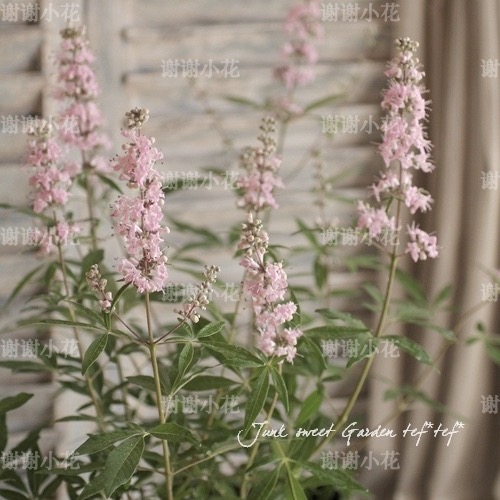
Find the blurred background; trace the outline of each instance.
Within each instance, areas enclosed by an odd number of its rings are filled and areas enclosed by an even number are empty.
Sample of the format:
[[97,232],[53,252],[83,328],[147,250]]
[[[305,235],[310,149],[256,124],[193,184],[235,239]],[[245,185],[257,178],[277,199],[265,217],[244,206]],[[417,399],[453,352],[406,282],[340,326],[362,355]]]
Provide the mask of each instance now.
[[[425,230],[437,232],[441,248],[440,259],[407,268],[432,297],[447,285],[452,285],[451,309],[435,320],[455,331],[462,341],[477,334],[478,322],[489,336],[499,335],[500,151],[500,2],[496,0],[401,0],[394,2],[360,0],[356,2],[323,2],[320,7],[325,36],[316,41],[319,54],[316,79],[296,92],[293,99],[304,107],[314,104],[306,115],[290,122],[284,137],[282,173],[287,187],[279,195],[280,208],[270,222],[274,244],[296,245],[297,217],[312,227],[322,215],[331,225],[349,226],[354,218],[353,200],[366,198],[368,186],[382,164],[373,143],[379,141],[380,94],[385,84],[384,70],[396,37],[407,36],[419,41],[432,108],[429,130],[434,146],[435,173],[420,180],[435,198],[433,210],[422,223]],[[273,71],[282,61],[281,49],[287,38],[282,28],[289,9],[301,1],[144,0],[16,1],[0,1],[0,202],[28,206],[28,173],[23,167],[28,129],[33,118],[57,116],[57,108],[50,91],[60,30],[68,24],[85,24],[96,59],[95,67],[103,91],[100,100],[115,147],[109,156],[119,151],[121,140],[119,132],[125,111],[137,106],[150,108],[150,119],[145,129],[166,157],[161,168],[167,180],[182,184],[182,189],[168,197],[166,210],[173,220],[205,228],[222,237],[241,220],[231,188],[241,147],[255,145],[260,120],[269,106],[283,95],[283,88],[273,77]],[[457,500],[500,498],[499,455],[498,451],[500,386],[494,350],[486,351],[484,341],[468,346],[460,341],[441,358],[438,369],[423,380],[422,393],[443,403],[466,423],[448,447],[446,439],[427,439],[416,447],[413,439],[373,439],[366,448],[377,454],[389,449],[398,453],[400,469],[377,467],[362,469],[362,479],[375,498]],[[403,357],[377,361],[371,382],[356,411],[374,426],[394,413],[394,401],[383,401],[388,386],[410,384],[422,378],[421,368]],[[14,439],[59,412],[49,379],[16,374],[0,368],[1,395],[35,391],[35,398],[8,423]],[[19,280],[37,262],[19,240],[10,239],[8,228],[29,227],[30,216],[1,210],[0,299],[4,301]],[[331,280],[333,287],[349,291],[380,280],[375,271],[350,272],[343,259],[357,256],[356,247],[340,247]],[[419,428],[426,420],[452,427],[457,418],[436,412],[436,407],[416,404],[390,425],[400,434],[410,422]],[[299,252],[287,256],[290,280],[297,286],[313,286],[308,256]],[[221,265],[225,282],[239,282],[240,270],[217,247],[201,249],[204,261]],[[318,184],[327,182],[315,176],[315,152],[320,149],[323,175],[332,181],[323,214],[317,203]],[[442,350],[442,338],[429,332],[411,331],[435,359]],[[338,294],[334,306],[365,318],[368,312],[348,293]],[[340,408],[350,388],[349,380],[335,395]],[[172,234],[172,247],[182,247],[182,236]],[[45,437],[49,443],[61,438],[58,429]],[[18,331],[18,338],[29,338],[33,331]],[[0,358],[10,357],[2,344]]]

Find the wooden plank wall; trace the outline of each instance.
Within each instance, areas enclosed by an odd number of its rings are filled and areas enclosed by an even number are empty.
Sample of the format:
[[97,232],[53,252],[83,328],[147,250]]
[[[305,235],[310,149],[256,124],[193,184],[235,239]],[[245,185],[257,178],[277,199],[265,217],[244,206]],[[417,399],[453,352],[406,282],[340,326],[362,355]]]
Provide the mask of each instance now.
[[[284,41],[283,19],[295,0],[233,0],[229,2],[218,0],[75,0],[88,27],[91,44],[98,57],[97,68],[103,90],[101,102],[118,152],[120,138],[118,129],[123,113],[134,106],[148,107],[152,114],[144,132],[156,137],[156,144],[166,155],[162,168],[167,177],[173,173],[201,172],[207,166],[235,172],[239,148],[255,144],[262,112],[228,102],[223,96],[233,95],[262,101],[264,97],[280,96],[282,90],[272,78],[272,68],[280,61],[279,50]],[[279,197],[281,208],[272,218],[273,243],[286,245],[303,241],[300,236],[291,236],[295,229],[294,218],[300,216],[312,225],[316,215],[312,196],[308,191],[313,185],[310,164],[297,167],[309,147],[322,136],[321,115],[358,115],[361,124],[371,116],[378,121],[380,91],[384,84],[383,71],[392,46],[392,23],[376,19],[356,23],[324,21],[325,37],[319,44],[318,77],[314,84],[297,92],[297,101],[304,103],[339,92],[344,94],[343,99],[290,126],[285,144],[282,172],[287,182],[287,189]],[[61,23],[60,19],[49,23],[0,22],[0,115],[33,115],[54,113],[55,107],[46,84],[53,76],[49,55],[57,43],[57,33]],[[345,179],[336,187],[339,195],[353,198],[365,196],[367,186],[380,164],[372,142],[378,138],[376,129],[372,135],[362,132],[339,135],[326,146],[324,155],[327,176],[346,171]],[[234,194],[230,189],[188,190],[169,197],[165,211],[187,222],[207,227],[221,234],[244,217],[234,209]],[[0,133],[1,202],[21,202],[27,198],[26,173],[21,167],[26,141],[25,134]],[[217,67],[225,58],[238,60],[239,78],[170,78],[162,76],[162,60],[198,59],[202,66],[212,60]],[[20,248],[0,245],[1,301],[34,260]],[[225,281],[240,281],[241,271],[228,255],[215,254],[209,250],[203,252],[203,260],[221,265]],[[310,264],[304,257],[290,260],[290,279],[306,285],[312,280],[304,272]],[[350,224],[353,206],[334,200],[328,208],[340,225]],[[355,279],[340,266],[334,282],[356,287],[371,276],[364,275]],[[29,224],[24,218],[2,210],[1,227]],[[381,12],[380,1],[361,0],[356,3],[362,10],[371,6]],[[34,383],[33,378],[17,378],[4,393],[14,392],[18,384]],[[173,249],[183,240],[173,233],[169,241]],[[0,379],[12,383],[12,376],[2,369]],[[221,134],[230,140],[231,147],[223,148]],[[355,310],[357,305],[347,302],[343,306]],[[196,97],[200,91],[207,97],[201,100]],[[215,114],[207,113],[207,108],[215,110]]]

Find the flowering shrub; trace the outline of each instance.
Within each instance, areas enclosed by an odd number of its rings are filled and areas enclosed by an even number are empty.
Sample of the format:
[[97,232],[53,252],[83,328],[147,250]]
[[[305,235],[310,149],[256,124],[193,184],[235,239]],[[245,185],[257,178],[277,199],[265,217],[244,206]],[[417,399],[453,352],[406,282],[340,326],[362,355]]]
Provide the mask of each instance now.
[[[60,421],[87,420],[96,428],[71,454],[71,462],[52,467],[42,464],[28,472],[29,485],[12,469],[0,476],[7,498],[49,498],[62,487],[71,499],[104,498],[281,498],[300,499],[320,487],[331,494],[364,491],[351,469],[324,470],[317,458],[331,448],[334,437],[345,428],[381,344],[389,343],[431,366],[433,362],[421,346],[403,335],[390,335],[390,321],[432,323],[423,292],[410,277],[398,269],[398,261],[408,253],[414,261],[438,257],[437,239],[411,223],[405,252],[400,252],[398,238],[381,248],[379,269],[389,255],[388,279],[384,290],[373,292],[378,304],[371,308],[377,317],[374,329],[348,314],[327,307],[311,313],[300,310],[298,291],[289,281],[286,265],[266,228],[273,210],[279,209],[275,191],[286,189],[280,171],[283,142],[276,142],[276,118],[264,117],[258,146],[242,151],[237,206],[247,212],[238,237],[231,243],[242,268],[242,288],[233,312],[210,300],[220,272],[218,265],[206,265],[195,288],[174,310],[161,299],[172,279],[164,218],[168,211],[161,175],[155,166],[163,157],[147,133],[148,110],[135,108],[127,113],[122,152],[106,165],[101,154],[108,142],[100,130],[103,121],[95,99],[99,92],[84,28],[63,30],[56,93],[61,102],[60,121],[75,116],[78,127],[57,137],[44,122],[30,135],[27,162],[31,167],[32,213],[40,223],[37,242],[46,260],[15,289],[14,297],[28,281],[39,281],[45,288],[34,309],[17,325],[54,325],[75,337],[78,355],[40,353],[37,361],[27,365],[15,360],[3,365],[19,371],[48,371],[63,389],[83,395],[86,403]],[[357,227],[375,240],[386,231],[399,232],[403,205],[413,214],[430,210],[431,195],[412,184],[411,169],[431,172],[430,144],[423,128],[428,103],[423,99],[422,73],[414,54],[416,44],[404,38],[397,43],[398,52],[386,73],[390,81],[381,105],[387,114],[379,151],[387,167],[370,189],[378,205],[359,200]],[[288,113],[294,87],[312,81],[317,54],[311,40],[322,36],[318,2],[308,1],[291,10],[285,28],[290,38],[283,51],[289,61],[274,72],[287,90]],[[344,411],[332,418],[321,406],[330,398],[330,384],[345,372],[331,363],[320,349],[326,341],[355,340],[362,348],[348,353],[345,370],[358,363],[364,363]],[[98,199],[104,199],[103,212],[111,195],[115,199],[110,211],[114,234],[123,246],[124,256],[107,256],[98,229]],[[393,303],[392,286],[398,278],[415,302],[416,316],[400,314],[402,304]],[[73,220],[69,207],[73,191],[83,188],[89,211],[87,219]],[[5,428],[5,413],[24,404],[31,396],[23,394],[0,401],[0,425]],[[311,243],[312,261],[324,255],[315,230],[299,222],[299,230]],[[34,454],[39,452],[39,431],[30,434],[17,449]],[[80,259],[73,258],[67,243],[78,233]],[[80,163],[64,159],[70,147],[81,152]],[[281,133],[291,116],[276,112]],[[244,346],[239,332],[251,331],[253,341]],[[320,266],[316,278],[323,284],[329,269]],[[239,305],[250,303],[251,317],[245,319]],[[200,269],[192,263],[191,271],[200,277]],[[179,400],[186,411],[177,412]]]

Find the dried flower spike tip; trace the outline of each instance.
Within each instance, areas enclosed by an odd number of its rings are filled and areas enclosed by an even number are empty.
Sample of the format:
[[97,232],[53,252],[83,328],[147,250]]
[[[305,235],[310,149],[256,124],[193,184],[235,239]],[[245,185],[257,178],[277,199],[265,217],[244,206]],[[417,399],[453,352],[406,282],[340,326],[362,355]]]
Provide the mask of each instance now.
[[126,128],[131,129],[139,129],[148,121],[149,117],[149,110],[145,108],[140,108],[136,107],[125,114],[125,119],[126,123],[125,124]]
[[101,298],[99,303],[103,311],[109,312],[112,304],[113,298],[111,292],[106,292],[107,280],[102,277],[97,264],[94,264],[86,274],[86,279],[90,289],[98,294]]

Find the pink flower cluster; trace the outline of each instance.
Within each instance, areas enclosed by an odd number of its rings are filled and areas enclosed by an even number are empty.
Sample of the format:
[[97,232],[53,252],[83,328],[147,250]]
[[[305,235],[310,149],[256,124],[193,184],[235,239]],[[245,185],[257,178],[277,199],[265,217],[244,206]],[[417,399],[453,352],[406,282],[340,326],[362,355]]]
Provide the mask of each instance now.
[[283,180],[276,173],[281,163],[281,159],[275,156],[276,144],[274,137],[275,127],[275,123],[274,119],[270,117],[264,118],[260,127],[262,133],[258,138],[262,145],[261,147],[250,147],[245,150],[240,158],[241,165],[247,172],[239,176],[236,182],[236,187],[242,190],[242,196],[238,203],[239,207],[258,212],[263,209],[268,207],[277,208],[278,204],[274,195],[274,188],[284,188]]
[[71,178],[70,174],[71,170],[61,168],[59,164],[62,154],[62,150],[54,136],[50,124],[42,121],[39,126],[30,131],[30,138],[28,142],[28,147],[27,164],[35,168],[35,171],[29,179],[29,184],[32,189],[32,199],[34,212],[41,213],[46,209],[55,205],[66,205],[69,195],[68,190],[71,184]]
[[[47,210],[51,210],[50,216],[52,217],[57,209],[65,205],[69,198],[69,192],[76,167],[74,163],[61,164],[62,150],[55,138],[50,124],[43,120],[29,132],[30,137],[28,144],[27,165],[33,167],[36,171],[29,177],[29,185],[31,189],[32,208],[35,213],[40,214]],[[36,240],[42,254],[49,255],[53,249],[54,245],[67,245],[71,238],[79,233],[79,228],[75,224],[61,220],[55,222],[55,226],[40,228],[35,229]]]
[[290,37],[283,47],[282,54],[286,62],[274,70],[274,75],[285,87],[289,91],[312,82],[315,77],[315,70],[314,66],[318,59],[318,54],[315,46],[312,41],[323,36],[323,27],[320,22],[320,6],[318,0],[305,0],[304,2],[292,8],[289,12],[285,25],[285,33]]
[[[393,198],[402,201],[412,214],[429,211],[433,200],[428,192],[412,184],[411,169],[429,172],[434,168],[430,160],[431,144],[427,136],[424,124],[427,118],[428,103],[423,96],[426,91],[422,83],[424,76],[419,62],[415,55],[418,44],[406,38],[397,40],[398,53],[390,63],[386,75],[389,79],[389,86],[383,93],[382,108],[388,113],[381,127],[382,142],[379,146],[379,151],[388,170],[380,174],[378,181],[371,186],[371,191],[379,204],[387,204],[381,208],[373,208],[368,203],[358,202],[358,228],[368,230],[370,237],[376,237],[384,232],[397,230],[395,216],[389,216],[388,210]],[[406,228],[409,239],[405,252],[410,254],[414,261],[424,260],[428,257],[438,257],[437,239],[412,225]]]
[[60,247],[66,246],[78,236],[80,232],[80,227],[75,223],[63,221],[59,221],[54,226],[35,229],[35,240],[39,246],[39,250],[42,255],[47,255],[51,254],[55,247],[62,246]]
[[291,321],[297,310],[296,305],[291,301],[283,303],[288,287],[287,275],[283,269],[282,263],[275,263],[265,262],[269,237],[262,227],[262,223],[259,219],[255,219],[253,213],[249,211],[247,223],[242,224],[242,233],[238,248],[244,250],[245,254],[240,263],[246,270],[244,285],[244,290],[252,299],[252,303],[256,318],[256,325],[260,334],[258,346],[266,355],[285,356],[288,362],[292,362],[296,355],[296,349],[297,339],[303,334],[299,328],[280,328],[287,322]]
[[[60,137],[63,142],[76,147],[83,152],[95,152],[96,149],[110,147],[109,139],[99,130],[103,123],[102,115],[94,99],[99,95],[100,90],[92,65],[94,58],[89,46],[84,27],[79,28],[67,28],[61,31],[62,40],[57,60],[59,69],[57,78],[58,84],[55,94],[56,98],[66,103],[66,107],[62,111],[59,118],[61,123],[60,130]],[[107,166],[107,162],[103,162],[100,158],[88,159],[91,165],[98,170]]]
[[140,134],[140,128],[147,118],[147,110],[141,110],[136,108],[126,115],[143,116],[135,127],[121,132],[131,143],[123,146],[125,154],[116,158],[113,169],[120,172],[120,178],[128,181],[128,186],[139,190],[138,196],[132,197],[122,195],[115,202],[112,213],[115,228],[124,240],[128,257],[121,260],[118,269],[123,275],[126,283],[132,283],[140,293],[161,291],[167,283],[167,259],[161,248],[163,241],[162,235],[169,232],[168,228],[161,225],[164,197],[160,175],[154,168],[155,162],[163,158],[162,153],[153,146],[154,140]]

